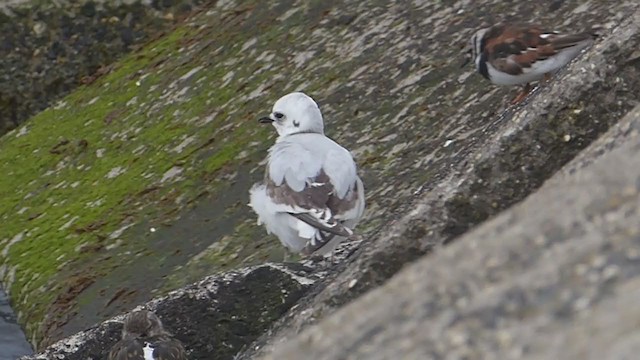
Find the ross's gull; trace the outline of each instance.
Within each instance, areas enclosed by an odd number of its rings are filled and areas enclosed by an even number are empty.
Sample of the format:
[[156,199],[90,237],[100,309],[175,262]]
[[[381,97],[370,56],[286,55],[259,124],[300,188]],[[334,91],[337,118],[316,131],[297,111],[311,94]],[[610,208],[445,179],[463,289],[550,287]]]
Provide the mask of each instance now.
[[279,134],[276,142],[269,150],[264,183],[256,184],[250,190],[250,205],[258,216],[258,223],[265,225],[267,232],[275,234],[290,251],[307,255],[328,255],[345,239],[352,236],[354,228],[362,217],[365,207],[364,186],[357,173],[357,167],[349,151],[324,135],[323,117],[317,105],[313,99],[301,92],[295,92],[284,96],[276,102],[270,115],[259,120],[262,123],[271,123]]

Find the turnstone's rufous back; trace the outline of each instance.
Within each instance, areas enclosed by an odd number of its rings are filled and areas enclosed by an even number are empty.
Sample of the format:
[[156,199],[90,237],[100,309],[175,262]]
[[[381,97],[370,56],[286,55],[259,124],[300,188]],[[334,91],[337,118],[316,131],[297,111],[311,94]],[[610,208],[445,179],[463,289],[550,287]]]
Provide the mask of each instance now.
[[513,103],[519,102],[525,98],[530,89],[529,83],[547,78],[580,54],[581,51],[592,44],[596,35],[593,31],[571,34],[561,34],[557,32],[543,30],[539,25],[526,25],[501,24],[479,30],[470,38],[470,60],[474,61],[478,72],[493,83],[499,85],[525,85],[524,91],[514,99]]

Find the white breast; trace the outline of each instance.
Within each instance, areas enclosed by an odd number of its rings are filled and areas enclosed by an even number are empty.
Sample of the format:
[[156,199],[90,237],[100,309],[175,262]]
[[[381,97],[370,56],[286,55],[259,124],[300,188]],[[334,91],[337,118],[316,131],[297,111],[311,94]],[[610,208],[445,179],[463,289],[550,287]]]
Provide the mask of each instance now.
[[154,348],[152,347],[150,343],[145,343],[145,347],[143,348],[144,358],[146,360],[155,360],[153,356],[153,352]]

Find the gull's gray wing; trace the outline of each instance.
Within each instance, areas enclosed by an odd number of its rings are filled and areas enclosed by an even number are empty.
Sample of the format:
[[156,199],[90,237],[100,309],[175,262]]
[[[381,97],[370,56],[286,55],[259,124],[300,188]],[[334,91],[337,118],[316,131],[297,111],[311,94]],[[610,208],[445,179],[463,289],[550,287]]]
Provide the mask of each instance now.
[[271,150],[265,181],[268,196],[279,206],[279,211],[288,213],[309,225],[319,230],[312,242],[322,244],[331,240],[335,235],[347,237],[353,232],[342,223],[346,220],[360,217],[364,208],[364,198],[362,183],[358,177],[355,163],[349,152],[331,140],[319,134],[298,134],[277,143]]
[[357,189],[359,180],[355,163],[349,152],[322,134],[297,134],[275,144],[271,149],[265,179],[268,194],[275,203],[290,206],[287,212],[296,213],[305,213],[321,211],[329,209],[332,215],[346,212],[356,204],[359,196]]
[[289,136],[278,142],[270,149],[269,162],[267,169],[267,176],[278,186],[286,183],[293,191],[301,192],[309,185],[313,185],[315,178],[323,171],[326,178],[332,186],[334,194],[340,198],[344,197],[357,179],[357,172],[356,165],[349,151],[323,135],[314,133],[302,133]]

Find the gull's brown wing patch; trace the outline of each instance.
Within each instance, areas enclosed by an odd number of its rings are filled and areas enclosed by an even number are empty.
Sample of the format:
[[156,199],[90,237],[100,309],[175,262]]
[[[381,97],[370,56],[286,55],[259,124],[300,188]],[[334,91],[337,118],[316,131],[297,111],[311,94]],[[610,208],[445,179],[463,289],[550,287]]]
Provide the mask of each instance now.
[[358,186],[357,180],[351,187],[346,194],[344,198],[340,199],[332,193],[327,202],[327,206],[331,211],[334,216],[339,216],[351,210],[363,199],[359,199]]
[[[319,230],[303,251],[307,255],[316,251],[328,243],[336,236],[348,237],[352,235],[351,230],[345,227],[339,219],[340,215],[346,213],[354,208],[359,200],[358,183],[354,183],[343,199],[336,196],[334,188],[325,172],[321,170],[317,176],[309,180],[304,189],[298,193],[291,189],[286,182],[278,186],[272,181],[268,174],[265,177],[267,194],[275,203],[288,205],[293,209],[299,209],[299,212],[290,212],[289,214]],[[329,218],[322,218],[325,214]]]
[[307,210],[314,209],[322,210],[328,208],[334,216],[344,213],[356,206],[358,199],[357,185],[355,182],[342,200],[335,193],[334,188],[329,178],[323,170],[314,178],[310,180],[302,191],[298,192],[291,189],[285,182],[278,186],[271,179],[268,175],[264,178],[268,195],[275,203],[288,205],[292,207],[299,207]]
[[333,192],[333,187],[324,171],[321,171],[314,179],[310,179],[310,183],[308,183],[302,191],[298,192],[291,189],[285,180],[280,186],[275,184],[271,178],[267,175],[265,181],[268,196],[276,203],[281,204],[285,204],[294,207],[299,207],[305,209],[322,209],[326,208],[330,197]]

